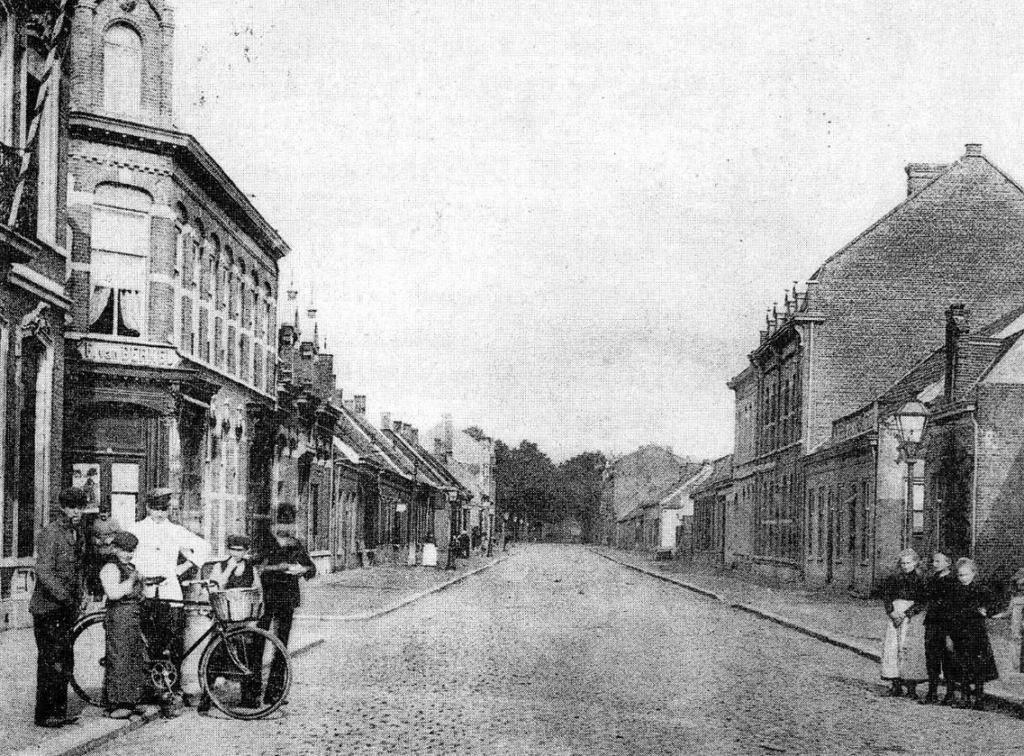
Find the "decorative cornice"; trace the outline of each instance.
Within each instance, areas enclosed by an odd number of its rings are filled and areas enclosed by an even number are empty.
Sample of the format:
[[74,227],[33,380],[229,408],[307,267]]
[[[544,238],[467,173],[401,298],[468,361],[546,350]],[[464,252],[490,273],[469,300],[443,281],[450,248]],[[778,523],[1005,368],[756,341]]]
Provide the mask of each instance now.
[[169,156],[182,164],[210,194],[213,200],[235,209],[229,215],[255,239],[276,261],[282,258],[291,250],[286,242],[259,212],[223,169],[194,137],[179,131],[141,124],[86,112],[75,111],[70,114],[70,137],[85,140],[134,148]]

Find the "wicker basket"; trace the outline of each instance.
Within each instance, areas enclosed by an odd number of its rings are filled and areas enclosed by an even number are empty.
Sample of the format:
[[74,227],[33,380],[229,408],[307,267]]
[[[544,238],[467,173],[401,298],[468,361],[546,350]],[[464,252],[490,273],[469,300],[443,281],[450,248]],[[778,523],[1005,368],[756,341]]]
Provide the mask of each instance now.
[[262,616],[264,607],[262,590],[256,586],[249,588],[233,588],[221,591],[210,591],[209,596],[211,606],[218,619],[225,622],[244,622],[258,619]]

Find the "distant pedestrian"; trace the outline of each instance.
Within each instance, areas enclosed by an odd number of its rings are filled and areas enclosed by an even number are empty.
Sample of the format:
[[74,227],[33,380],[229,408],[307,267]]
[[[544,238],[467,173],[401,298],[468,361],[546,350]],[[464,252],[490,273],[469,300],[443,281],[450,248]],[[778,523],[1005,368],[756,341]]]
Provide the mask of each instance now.
[[458,538],[459,550],[459,555],[461,558],[468,559],[470,555],[471,541],[470,535],[464,530],[462,530]]
[[912,549],[907,549],[900,553],[897,572],[887,580],[883,589],[883,598],[888,621],[886,625],[881,662],[881,678],[890,681],[891,685],[887,695],[896,697],[904,695],[912,700],[917,698],[916,689],[917,683],[928,678],[924,655],[924,631],[920,613],[924,609],[925,586],[919,571],[920,556]]
[[137,537],[127,532],[118,532],[112,538],[111,545],[115,558],[103,566],[99,575],[106,597],[106,610],[105,627],[106,633],[104,694],[107,716],[114,719],[127,719],[133,714],[145,713],[140,707],[147,690],[146,649],[141,627],[141,602],[144,591],[142,578],[132,561],[138,542]]
[[928,692],[921,700],[922,704],[938,703],[937,691],[940,679],[945,681],[945,694],[941,704],[952,704],[955,700],[957,674],[951,646],[950,612],[957,583],[949,557],[945,553],[937,552],[932,557],[933,573],[925,583],[927,608],[924,621],[925,635],[925,651],[928,679]]
[[58,728],[73,722],[78,718],[67,716],[67,690],[73,664],[73,641],[71,630],[79,612],[84,592],[83,577],[84,535],[80,526],[88,500],[86,492],[78,488],[67,488],[60,492],[58,499],[59,508],[51,520],[39,533],[36,544],[36,582],[29,606],[33,619],[34,634],[37,647],[37,683],[34,721],[38,727]]
[[962,558],[956,561],[957,583],[951,597],[950,624],[955,660],[959,676],[960,697],[954,705],[960,708],[972,708],[980,710],[985,709],[984,684],[999,677],[986,626],[986,618],[995,612],[993,595],[977,579],[977,567],[972,559]]

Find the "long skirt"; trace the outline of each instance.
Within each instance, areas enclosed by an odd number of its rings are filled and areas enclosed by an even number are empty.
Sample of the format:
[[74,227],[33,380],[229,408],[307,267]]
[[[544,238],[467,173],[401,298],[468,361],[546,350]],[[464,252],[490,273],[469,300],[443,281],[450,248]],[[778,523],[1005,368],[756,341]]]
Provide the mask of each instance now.
[[[887,620],[882,652],[881,677],[888,680],[902,680],[910,682],[920,682],[928,679],[925,651],[923,616],[919,614],[906,619],[897,629]],[[912,601],[896,600],[893,607],[900,611],[905,611],[912,606]]]
[[960,675],[960,681],[964,683],[984,683],[998,678],[998,670],[983,617],[976,620],[972,619],[958,623],[951,632],[954,650],[954,655]]
[[132,708],[141,702],[146,692],[147,678],[147,658],[145,645],[140,626],[140,606],[138,602],[115,602],[107,606],[106,621],[106,644],[104,698],[108,708]]

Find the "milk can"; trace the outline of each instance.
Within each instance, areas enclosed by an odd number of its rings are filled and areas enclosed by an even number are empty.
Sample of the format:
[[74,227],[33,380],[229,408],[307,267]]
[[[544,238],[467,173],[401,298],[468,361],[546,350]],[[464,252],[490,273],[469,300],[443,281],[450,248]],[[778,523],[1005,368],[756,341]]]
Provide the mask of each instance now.
[[423,544],[422,559],[422,566],[427,567],[436,567],[438,555],[437,546],[433,543],[427,543]]
[[[186,651],[201,638],[213,624],[212,613],[206,588],[199,582],[190,582],[183,585],[184,590],[185,610],[184,646]],[[199,662],[208,639],[204,644],[194,650],[181,663],[181,685],[182,693],[190,697],[197,696],[201,693],[198,670]]]

